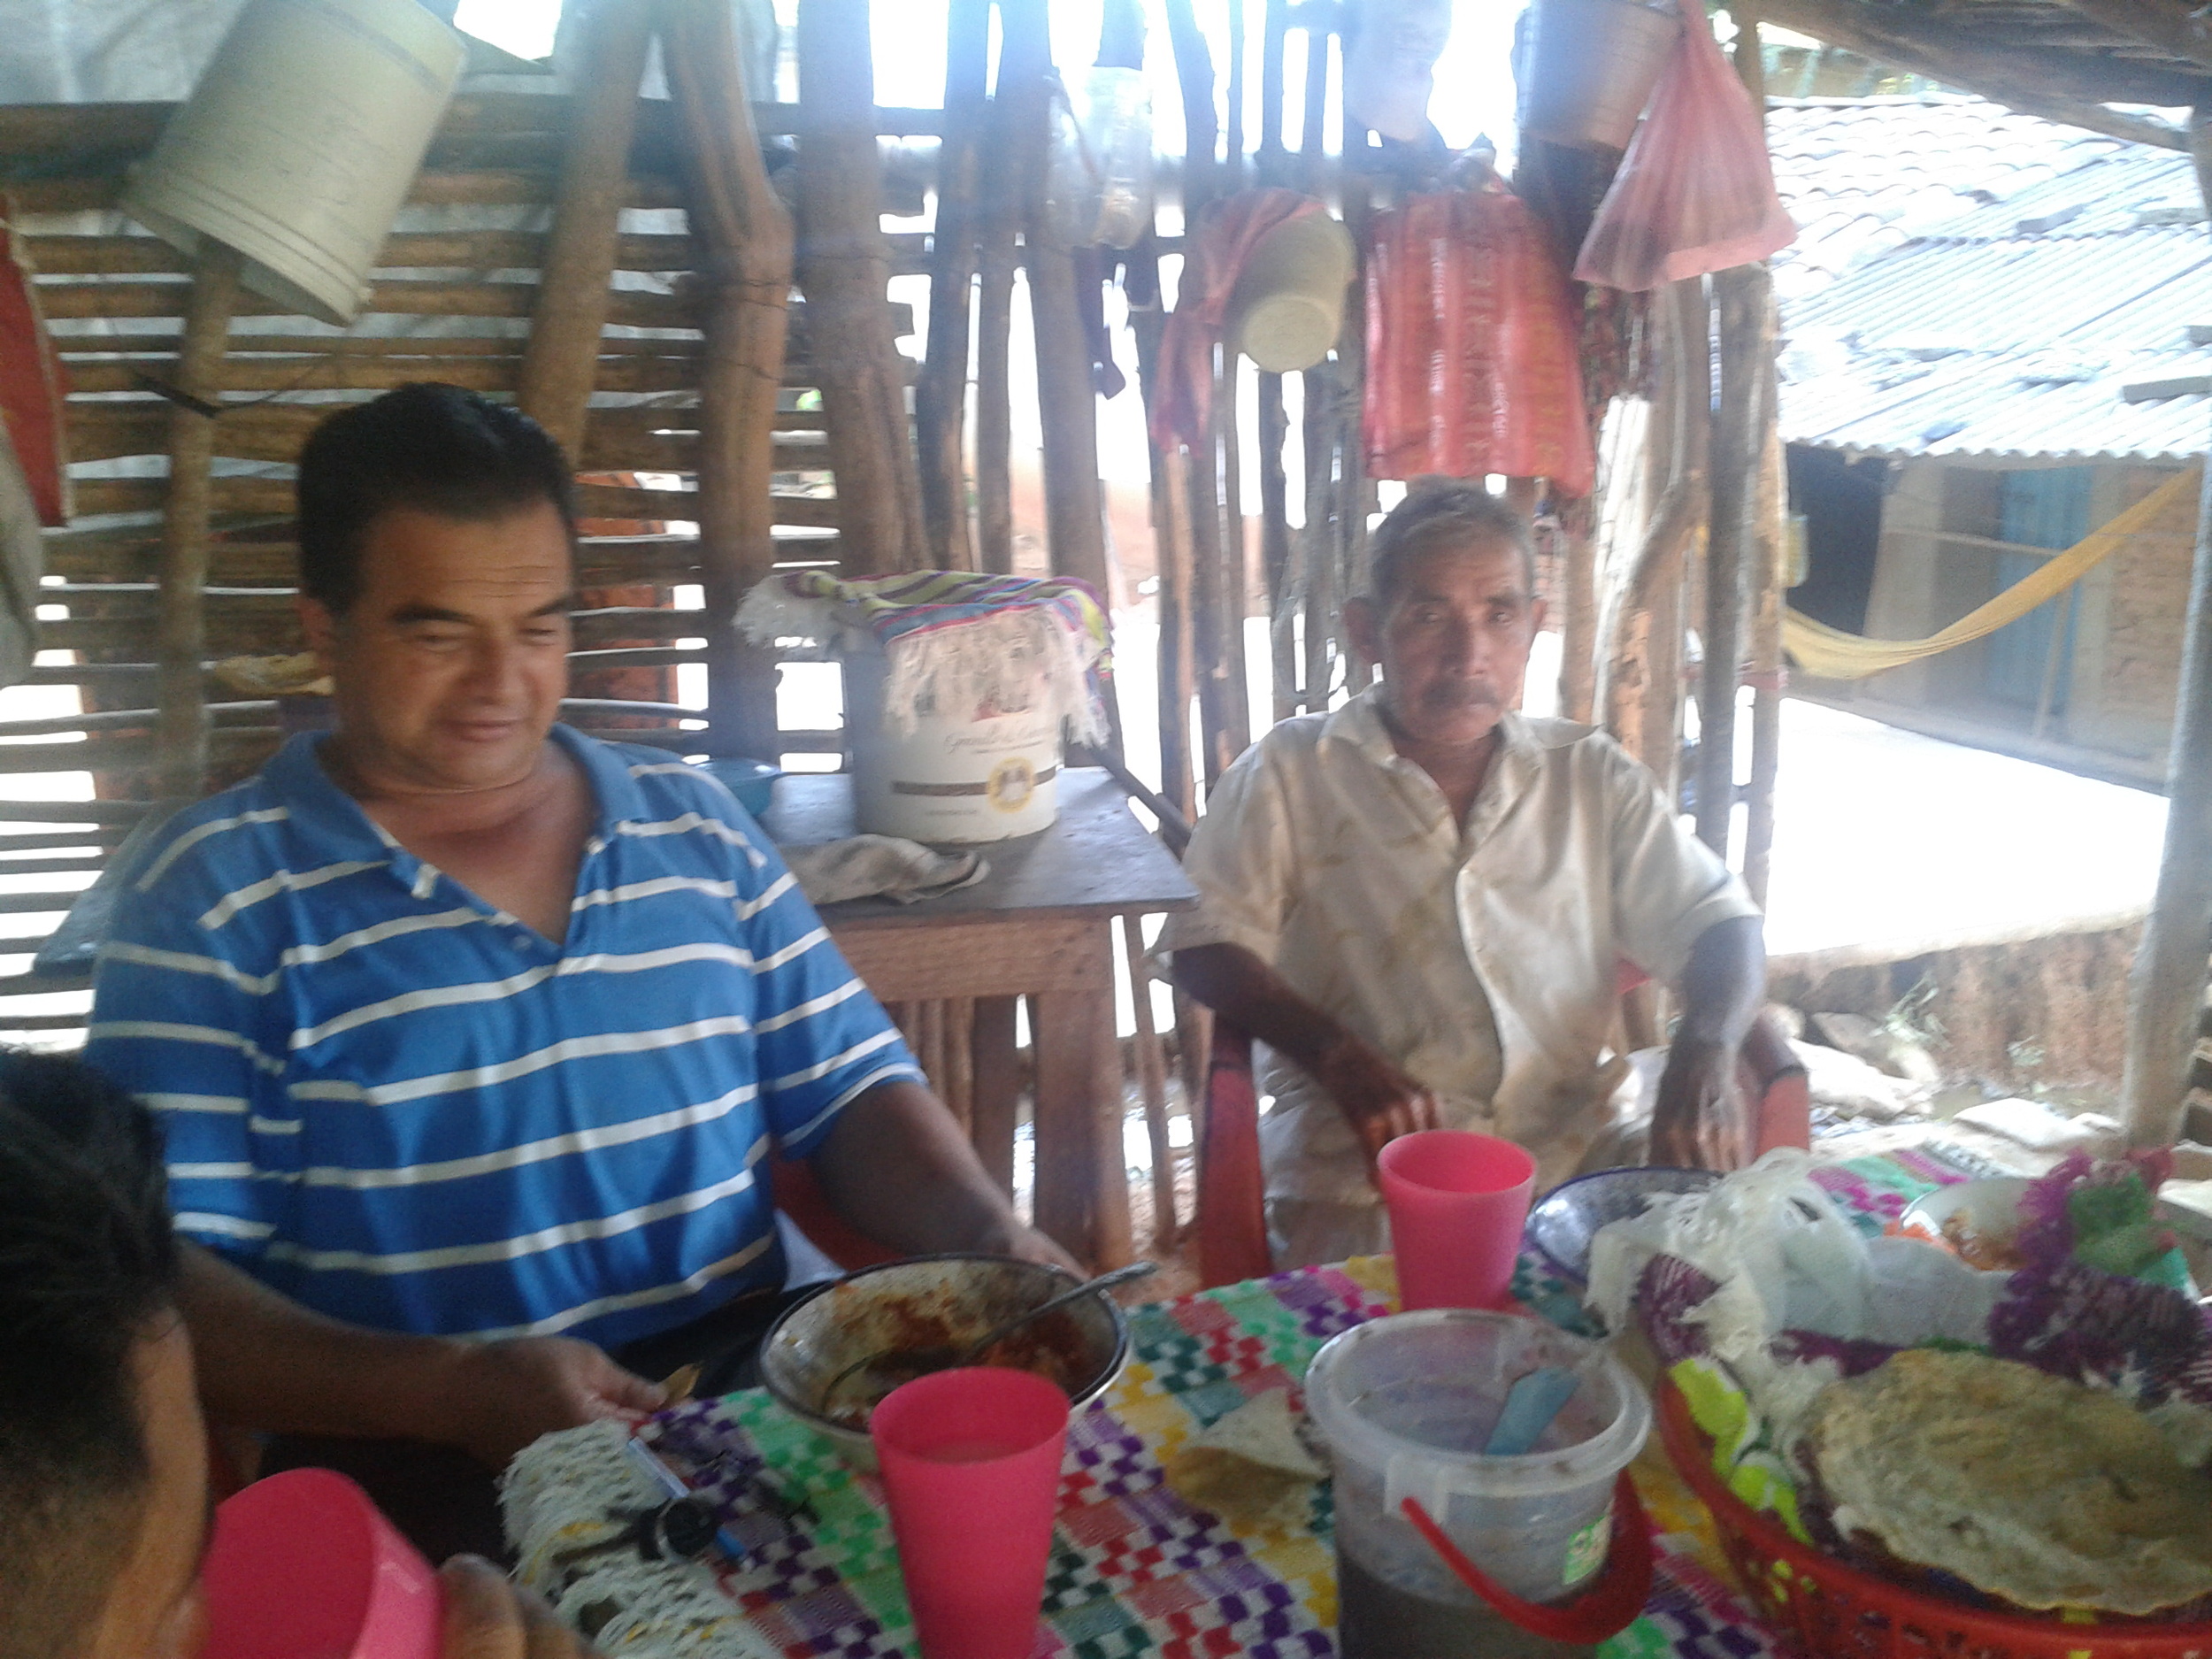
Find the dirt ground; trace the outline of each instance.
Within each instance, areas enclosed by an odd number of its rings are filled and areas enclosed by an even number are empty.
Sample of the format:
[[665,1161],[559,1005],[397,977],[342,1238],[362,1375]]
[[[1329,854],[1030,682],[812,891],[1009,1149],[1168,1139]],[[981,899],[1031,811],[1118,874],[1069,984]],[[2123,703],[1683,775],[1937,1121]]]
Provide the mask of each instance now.
[[1857,1013],[1879,1020],[1910,997],[1903,1021],[1915,1026],[1947,1078],[1983,1079],[2012,1093],[2074,1093],[2117,1098],[2124,1064],[2128,973],[2141,928],[2130,926],[1938,952],[1904,961],[1819,971],[1778,959],[1770,983],[1770,999],[1809,1011]]

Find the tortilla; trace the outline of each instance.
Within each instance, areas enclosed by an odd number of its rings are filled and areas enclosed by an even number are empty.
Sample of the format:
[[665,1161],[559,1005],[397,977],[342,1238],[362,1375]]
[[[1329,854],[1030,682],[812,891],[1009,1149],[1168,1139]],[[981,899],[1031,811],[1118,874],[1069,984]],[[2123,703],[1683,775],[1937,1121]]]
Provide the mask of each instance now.
[[1840,1532],[1870,1535],[1900,1561],[1942,1570],[2026,1609],[2075,1608],[2144,1616],[2212,1595],[2212,1476],[2186,1465],[2158,1425],[2124,1398],[1978,1353],[1911,1349],[1870,1372],[1829,1386],[1814,1405],[1806,1441]]
[[1285,1390],[1276,1388],[1247,1402],[1183,1442],[1164,1465],[1168,1485],[1187,1502],[1232,1521],[1263,1529],[1293,1529],[1306,1525],[1311,1486],[1328,1471],[1310,1455],[1299,1438]]

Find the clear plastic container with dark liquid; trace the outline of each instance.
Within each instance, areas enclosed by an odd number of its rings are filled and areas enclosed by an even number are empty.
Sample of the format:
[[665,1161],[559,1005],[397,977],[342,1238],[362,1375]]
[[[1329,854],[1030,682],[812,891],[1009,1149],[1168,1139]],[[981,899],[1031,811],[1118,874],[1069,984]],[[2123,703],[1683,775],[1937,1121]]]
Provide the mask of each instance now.
[[[1594,1650],[1538,1636],[1496,1610],[1468,1586],[1402,1513],[1402,1501],[1411,1496],[1488,1578],[1523,1601],[1554,1604],[1575,1600],[1600,1585],[1606,1568],[1615,1481],[1649,1433],[1650,1403],[1624,1368],[1589,1343],[1532,1317],[1458,1310],[1429,1310],[1373,1321],[1334,1338],[1317,1357],[1305,1382],[1309,1412],[1329,1446],[1333,1475],[1342,1659],[1547,1659]],[[1514,1456],[1484,1453],[1513,1382],[1538,1367],[1582,1367],[1575,1391],[1530,1452]]]

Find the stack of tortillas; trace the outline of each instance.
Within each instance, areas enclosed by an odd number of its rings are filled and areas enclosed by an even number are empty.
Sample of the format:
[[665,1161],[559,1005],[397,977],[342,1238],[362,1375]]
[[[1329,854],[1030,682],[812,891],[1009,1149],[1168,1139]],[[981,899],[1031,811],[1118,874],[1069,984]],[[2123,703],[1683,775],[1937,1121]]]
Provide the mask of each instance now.
[[2026,1609],[2078,1609],[2145,1616],[2212,1595],[2212,1476],[2191,1465],[2154,1421],[2124,1398],[1979,1353],[1910,1349],[1870,1372],[1829,1386],[1812,1408],[1807,1442],[1840,1533],[1870,1536],[1899,1561],[1941,1570]]
[[1305,1448],[1297,1432],[1286,1390],[1275,1389],[1255,1397],[1184,1441],[1165,1462],[1167,1483],[1185,1502],[1235,1523],[1265,1530],[1292,1530],[1306,1525],[1312,1486],[1328,1472]]

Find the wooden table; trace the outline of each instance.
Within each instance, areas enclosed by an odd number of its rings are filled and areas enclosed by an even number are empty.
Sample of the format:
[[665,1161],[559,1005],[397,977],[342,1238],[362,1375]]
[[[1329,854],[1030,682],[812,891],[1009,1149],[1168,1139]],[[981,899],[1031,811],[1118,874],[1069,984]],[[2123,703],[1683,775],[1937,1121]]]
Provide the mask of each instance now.
[[[1100,1269],[1123,1264],[1133,1254],[1123,1139],[1122,1064],[1115,1022],[1112,918],[1128,917],[1133,949],[1137,916],[1192,908],[1198,896],[1172,857],[1135,819],[1121,790],[1102,769],[1064,769],[1058,776],[1058,820],[1042,833],[981,846],[990,872],[980,882],[940,898],[907,905],[873,898],[824,907],[823,918],[853,969],[885,1003],[974,1000],[972,1134],[987,1168],[1010,1191],[1019,1083],[1015,1050],[1016,998],[1027,996],[1034,1064],[1035,1225]],[[790,774],[780,780],[763,826],[780,846],[814,846],[856,833],[849,774]]]

